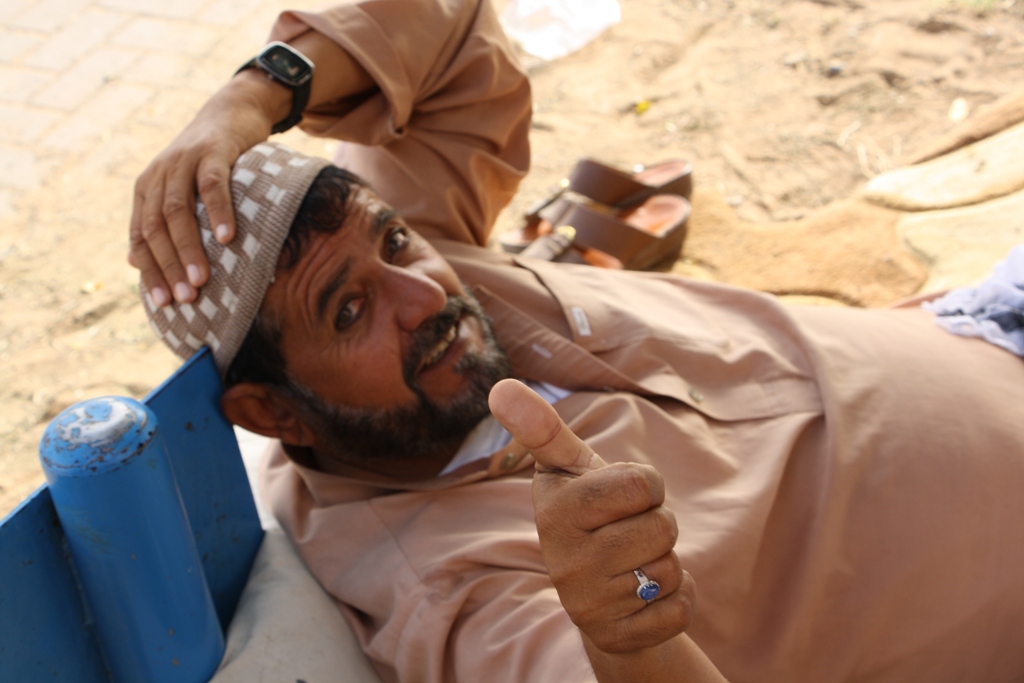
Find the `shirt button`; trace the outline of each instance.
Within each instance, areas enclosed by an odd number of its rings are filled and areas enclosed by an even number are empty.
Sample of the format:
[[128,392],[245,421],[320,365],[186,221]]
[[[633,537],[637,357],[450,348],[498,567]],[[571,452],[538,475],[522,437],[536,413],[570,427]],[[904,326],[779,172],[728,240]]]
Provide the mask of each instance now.
[[688,394],[695,402],[699,403],[703,401],[705,397],[698,389],[690,387]]
[[511,471],[515,467],[517,460],[515,453],[510,452],[505,455],[502,462],[501,467],[502,471],[507,472]]

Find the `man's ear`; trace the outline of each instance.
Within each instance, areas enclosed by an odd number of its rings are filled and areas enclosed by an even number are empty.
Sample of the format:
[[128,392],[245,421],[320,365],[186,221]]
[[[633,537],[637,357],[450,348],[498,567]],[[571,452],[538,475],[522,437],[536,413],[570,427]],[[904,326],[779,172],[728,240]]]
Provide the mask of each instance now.
[[244,382],[232,386],[225,391],[221,400],[222,410],[229,421],[247,430],[267,437],[280,439],[284,444],[311,447],[315,440],[314,435],[294,408],[292,402],[275,389],[266,385]]

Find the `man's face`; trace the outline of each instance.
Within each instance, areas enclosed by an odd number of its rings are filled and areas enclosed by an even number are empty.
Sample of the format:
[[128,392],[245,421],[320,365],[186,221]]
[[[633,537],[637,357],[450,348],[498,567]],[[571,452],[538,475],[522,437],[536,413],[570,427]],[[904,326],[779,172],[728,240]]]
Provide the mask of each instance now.
[[305,247],[303,257],[289,270],[278,274],[263,303],[262,313],[278,321],[281,331],[281,351],[296,388],[294,395],[306,423],[316,435],[315,452],[353,465],[390,474],[403,469],[412,477],[440,470],[467,432],[488,412],[486,398],[491,385],[508,374],[507,363],[478,304],[467,293],[450,265],[422,238],[404,225],[394,212],[368,190],[362,188],[350,199],[347,223],[332,235],[315,235]]

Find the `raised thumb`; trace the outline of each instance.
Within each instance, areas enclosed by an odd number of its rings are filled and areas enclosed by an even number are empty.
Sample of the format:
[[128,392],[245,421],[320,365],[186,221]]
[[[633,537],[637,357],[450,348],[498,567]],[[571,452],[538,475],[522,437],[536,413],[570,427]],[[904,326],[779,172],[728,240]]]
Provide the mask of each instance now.
[[605,463],[588,445],[576,436],[560,418],[554,408],[535,392],[524,384],[516,380],[507,379],[495,384],[489,395],[489,404],[492,414],[512,435],[521,445],[529,450],[537,462],[539,471],[558,471],[578,476],[588,470],[604,467]]

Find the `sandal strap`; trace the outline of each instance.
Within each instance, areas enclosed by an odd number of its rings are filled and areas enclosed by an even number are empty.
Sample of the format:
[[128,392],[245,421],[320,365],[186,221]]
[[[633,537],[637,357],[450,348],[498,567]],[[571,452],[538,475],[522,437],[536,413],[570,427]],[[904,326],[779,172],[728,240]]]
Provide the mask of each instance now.
[[548,196],[536,202],[525,212],[524,217],[527,226],[533,226],[544,216],[545,210],[561,197],[569,187],[570,183],[569,178],[563,178],[561,182],[549,189]]
[[635,174],[625,172],[590,158],[583,158],[578,161],[569,177],[568,189],[603,204],[618,208],[625,208],[641,202],[656,194],[676,194],[688,199],[692,191],[691,164],[687,163],[686,172],[682,173],[673,180],[660,186],[652,186],[636,179]]
[[688,199],[692,190],[691,164],[687,163],[687,170],[672,181],[661,186],[652,186],[636,180],[633,174],[625,172],[590,158],[583,158],[578,161],[568,178],[564,178],[556,185],[549,189],[548,195],[528,208],[524,216],[527,225],[534,225],[542,216],[543,212],[568,191],[574,192],[600,204],[619,209],[626,208],[641,202],[656,194],[676,194]]
[[568,188],[575,192],[599,203],[614,207],[623,207],[630,203],[646,198],[642,194],[652,195],[656,189],[634,179],[632,175],[606,165],[593,159],[585,158],[579,160],[570,175]]
[[540,214],[550,222],[553,228],[568,225],[576,230],[574,245],[583,248],[590,247],[607,253],[626,264],[631,263],[636,255],[660,241],[658,237],[624,222],[613,215],[600,212],[564,198],[559,198]]

